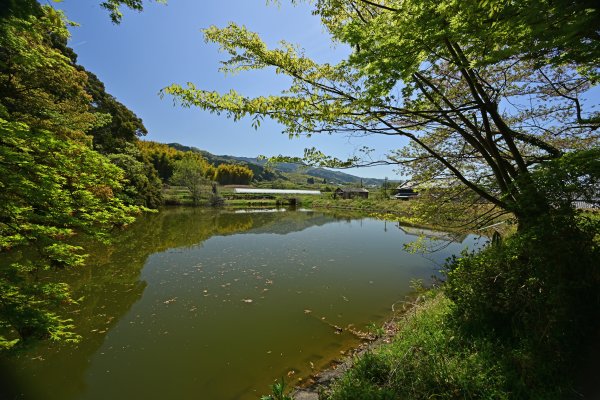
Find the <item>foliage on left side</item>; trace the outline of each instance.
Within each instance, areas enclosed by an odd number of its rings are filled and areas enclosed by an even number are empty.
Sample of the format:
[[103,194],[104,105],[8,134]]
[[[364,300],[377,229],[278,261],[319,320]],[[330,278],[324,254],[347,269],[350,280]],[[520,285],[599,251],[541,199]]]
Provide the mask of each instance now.
[[132,214],[138,211],[138,207],[125,205],[114,193],[122,189],[123,172],[106,158],[83,144],[58,138],[49,131],[33,129],[24,124],[0,119],[0,175],[2,179],[0,195],[0,251],[9,251],[18,246],[29,245],[29,249],[35,251],[35,256],[3,267],[0,277],[0,348],[10,347],[21,340],[33,338],[44,338],[72,340],[76,338],[68,319],[61,318],[54,308],[72,302],[68,286],[63,283],[48,282],[42,277],[45,271],[53,271],[82,265],[85,257],[80,247],[69,244],[63,240],[80,231],[104,238],[108,230],[115,226],[122,226],[134,221]]
[[69,23],[61,12],[33,1],[12,2],[10,8],[0,14],[0,256],[0,352],[40,339],[76,341],[78,337],[70,320],[64,316],[64,307],[74,302],[68,285],[60,280],[65,269],[83,266],[86,251],[67,240],[77,234],[88,234],[100,240],[109,240],[111,230],[131,223],[144,206],[154,207],[161,203],[160,182],[154,169],[135,145],[138,136],[146,132],[141,120],[104,90],[104,86],[95,76],[76,64],[76,55],[67,45]]

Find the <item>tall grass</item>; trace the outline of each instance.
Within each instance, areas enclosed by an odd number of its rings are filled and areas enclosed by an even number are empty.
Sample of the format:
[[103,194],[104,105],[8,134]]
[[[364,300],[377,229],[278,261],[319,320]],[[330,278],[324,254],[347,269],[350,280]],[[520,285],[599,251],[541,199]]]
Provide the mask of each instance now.
[[509,399],[509,393],[506,389],[505,360],[498,357],[497,345],[484,339],[472,340],[460,335],[450,322],[452,303],[441,291],[429,293],[428,300],[406,315],[401,322],[402,327],[393,342],[361,357],[347,374],[333,385],[326,398],[333,400],[364,399],[480,399],[484,398]]

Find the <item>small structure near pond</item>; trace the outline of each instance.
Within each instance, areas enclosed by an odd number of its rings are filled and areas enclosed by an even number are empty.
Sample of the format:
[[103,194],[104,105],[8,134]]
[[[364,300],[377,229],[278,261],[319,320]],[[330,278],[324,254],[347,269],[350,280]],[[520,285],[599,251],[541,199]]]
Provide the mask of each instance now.
[[412,181],[407,181],[396,187],[395,192],[394,198],[396,199],[407,200],[418,195],[416,190],[416,186]]
[[334,198],[350,199],[357,198],[368,198],[369,192],[367,189],[361,188],[337,188],[334,193]]
[[238,188],[234,188],[234,193],[239,194],[246,194],[269,195],[321,195],[321,192],[317,190],[299,190],[277,189],[249,188]]

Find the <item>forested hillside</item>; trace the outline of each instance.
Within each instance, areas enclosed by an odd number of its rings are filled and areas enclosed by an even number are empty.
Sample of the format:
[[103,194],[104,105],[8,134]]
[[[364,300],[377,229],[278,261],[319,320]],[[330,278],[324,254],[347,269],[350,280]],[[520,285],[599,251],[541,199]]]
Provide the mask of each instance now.
[[267,160],[254,157],[247,157],[227,155],[215,155],[203,150],[175,143],[169,143],[168,145],[176,149],[183,151],[187,151],[198,152],[213,165],[218,165],[224,163],[242,163],[252,170],[257,180],[271,181],[279,179],[286,179],[286,173],[301,174],[324,180],[328,183],[347,185],[369,185],[380,186],[384,183],[385,179],[369,178],[365,178],[342,172],[328,169],[311,167],[303,164],[284,162],[270,164]]

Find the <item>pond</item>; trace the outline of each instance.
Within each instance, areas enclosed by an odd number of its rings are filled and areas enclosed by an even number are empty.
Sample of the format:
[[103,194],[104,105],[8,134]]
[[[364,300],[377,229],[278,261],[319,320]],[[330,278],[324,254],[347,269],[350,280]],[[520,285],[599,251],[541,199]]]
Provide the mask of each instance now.
[[[410,291],[410,279],[428,279],[438,273],[443,260],[467,247],[476,248],[479,242],[476,236],[466,236],[453,243],[445,234],[403,227],[394,222],[311,211],[263,210],[259,212],[216,211],[174,207],[142,218],[128,229],[119,233],[112,245],[87,244],[90,254],[86,267],[71,272],[67,279],[80,301],[69,312],[83,338],[77,345],[42,344],[4,362],[2,373],[15,394],[24,399],[256,399],[267,393],[274,379],[284,376],[293,385],[360,342],[347,327],[363,330],[371,323],[381,324],[389,315],[393,304],[403,300]],[[403,246],[417,239],[419,233],[425,233],[429,245],[439,248],[437,252],[425,255],[407,253]]]

